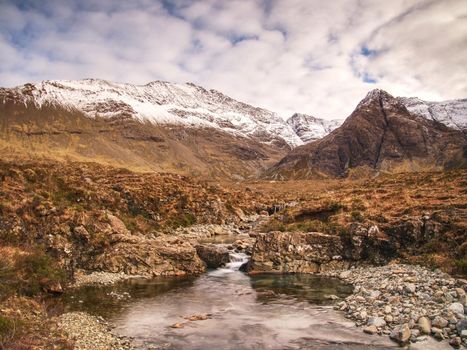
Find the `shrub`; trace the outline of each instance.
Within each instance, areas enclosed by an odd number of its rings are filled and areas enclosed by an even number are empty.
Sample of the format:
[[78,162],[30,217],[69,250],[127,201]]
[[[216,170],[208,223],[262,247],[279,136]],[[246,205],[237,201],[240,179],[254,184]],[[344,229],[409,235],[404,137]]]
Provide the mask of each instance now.
[[0,349],[2,349],[4,344],[14,337],[16,329],[16,325],[14,320],[11,319],[4,316],[0,315]]
[[13,293],[17,293],[23,295],[32,296],[41,292],[47,283],[53,282],[66,283],[66,273],[58,267],[55,261],[39,249],[29,254],[16,254],[11,262],[5,260],[0,258],[0,290],[4,298]]
[[359,211],[353,211],[352,210],[351,215],[352,220],[359,222],[361,222],[365,219],[364,218],[363,214]]

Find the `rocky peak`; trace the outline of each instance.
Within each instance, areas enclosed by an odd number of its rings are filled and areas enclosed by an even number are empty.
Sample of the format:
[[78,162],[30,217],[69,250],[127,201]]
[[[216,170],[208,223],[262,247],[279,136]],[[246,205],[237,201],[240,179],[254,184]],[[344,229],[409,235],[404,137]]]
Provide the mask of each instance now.
[[334,176],[346,176],[352,169],[359,168],[364,172],[371,171],[418,171],[424,169],[431,170],[452,167],[466,166],[467,161],[462,148],[467,146],[462,133],[448,128],[444,125],[411,114],[401,101],[382,90],[377,89],[369,92],[343,124],[332,133],[321,139],[295,149],[268,172],[268,176],[276,177],[311,177],[324,174]]

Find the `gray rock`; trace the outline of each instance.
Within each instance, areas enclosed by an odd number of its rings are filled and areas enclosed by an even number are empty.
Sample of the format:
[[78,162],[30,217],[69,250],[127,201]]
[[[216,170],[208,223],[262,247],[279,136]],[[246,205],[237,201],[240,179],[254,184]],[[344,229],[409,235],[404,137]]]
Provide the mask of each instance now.
[[386,325],[386,321],[383,318],[379,317],[370,317],[368,320],[367,325],[371,326],[372,325],[373,325],[379,328],[379,327],[383,327]]
[[406,283],[404,286],[404,291],[411,294],[415,293],[416,289],[416,288],[415,284],[411,283]]
[[439,328],[443,328],[447,326],[448,325],[448,321],[444,318],[440,316],[436,316],[433,320],[432,323],[432,327]]
[[460,303],[457,302],[453,303],[447,308],[451,311],[458,315],[464,315],[464,306]]

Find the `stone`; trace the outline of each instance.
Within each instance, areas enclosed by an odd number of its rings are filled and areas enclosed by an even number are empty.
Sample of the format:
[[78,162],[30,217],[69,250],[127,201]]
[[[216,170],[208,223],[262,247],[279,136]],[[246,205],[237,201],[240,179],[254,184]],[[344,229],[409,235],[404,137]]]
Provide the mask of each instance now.
[[432,321],[432,327],[439,328],[443,328],[447,326],[448,325],[448,321],[444,318],[440,316],[436,316]]
[[409,340],[411,336],[411,331],[407,324],[403,324],[398,326],[397,326],[392,330],[390,334],[390,338],[400,344],[406,344]]
[[460,303],[456,302],[449,305],[448,310],[449,310],[458,315],[464,315],[464,306]]
[[[340,237],[335,235],[331,235],[315,232],[269,232],[257,234],[250,261],[248,265],[248,272],[253,273],[269,272],[288,273],[315,273],[320,271],[320,266],[328,265],[336,255],[341,255],[343,248],[343,244]],[[342,269],[342,262],[334,261],[340,263],[335,266]]]
[[384,327],[386,325],[386,321],[383,318],[379,317],[370,317],[368,320],[367,324],[369,325],[373,325],[379,328],[382,327]]
[[344,271],[339,274],[339,278],[344,279],[348,278],[349,276],[350,278],[351,272],[350,270],[346,270],[348,271]]
[[416,289],[416,288],[415,284],[411,283],[406,283],[404,286],[404,291],[411,294],[415,293]]
[[366,327],[362,330],[366,333],[369,334],[376,334],[378,331],[376,326],[375,325],[371,325]]
[[456,324],[456,329],[459,335],[460,334],[462,333],[462,331],[467,330],[467,319],[465,318],[461,320]]
[[230,255],[228,249],[224,247],[218,245],[210,244],[201,244],[196,246],[196,251],[201,260],[205,262],[208,268],[217,268],[224,265],[230,261]]
[[452,338],[449,342],[450,345],[457,348],[462,344],[461,338],[459,337],[456,337]]
[[389,314],[393,311],[392,310],[391,306],[387,305],[386,305],[384,309],[384,312],[385,314]]
[[430,320],[426,317],[420,317],[417,323],[418,325],[418,327],[422,333],[426,334],[430,334],[431,332],[431,324]]

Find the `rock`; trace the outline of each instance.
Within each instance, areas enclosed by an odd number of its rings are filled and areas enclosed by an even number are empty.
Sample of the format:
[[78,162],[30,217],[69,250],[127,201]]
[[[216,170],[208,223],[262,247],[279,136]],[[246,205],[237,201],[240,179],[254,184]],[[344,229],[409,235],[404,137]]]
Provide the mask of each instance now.
[[415,284],[411,283],[406,283],[404,286],[404,291],[411,294],[415,293],[416,289],[416,288]]
[[224,247],[218,245],[210,244],[202,244],[196,246],[196,251],[198,255],[206,264],[208,268],[217,268],[224,265],[230,261],[230,255],[228,250]]
[[466,295],[466,293],[464,289],[460,288],[455,288],[456,294],[458,298],[460,298]]
[[387,305],[386,305],[384,309],[384,312],[385,314],[389,314],[393,311],[392,310],[391,306]]
[[458,315],[464,316],[464,306],[460,303],[456,302],[449,305],[448,310],[449,310]]
[[456,324],[456,329],[459,335],[460,333],[461,335],[462,331],[467,330],[467,319],[465,318],[464,318]]
[[184,324],[182,323],[177,323],[173,324],[169,327],[176,329],[183,328],[184,326]]
[[196,321],[207,320],[209,317],[209,315],[192,315],[184,318],[190,321]]
[[407,324],[403,324],[398,326],[397,326],[392,330],[390,334],[390,338],[400,344],[404,344],[408,342],[411,336],[411,331]]
[[258,234],[248,266],[248,272],[252,273],[269,272],[292,273],[315,273],[320,271],[320,265],[326,265],[328,270],[329,265],[326,264],[334,263],[337,268],[341,268],[345,267],[344,262],[331,260],[334,256],[341,255],[343,246],[339,236],[330,235],[314,232],[309,233],[299,232],[270,232]]
[[433,326],[431,330],[433,335],[436,339],[440,340],[444,339],[443,330],[439,328]]
[[450,345],[456,348],[461,347],[459,346],[463,343],[462,342],[460,337],[456,337],[452,338],[449,342]]
[[432,327],[438,328],[442,328],[441,329],[447,326],[448,325],[448,321],[444,318],[440,316],[436,316],[432,321]]
[[121,220],[117,217],[113,215],[108,213],[107,218],[114,233],[124,235],[128,235],[131,233],[130,232],[126,227],[122,220]]
[[349,270],[345,271],[344,271],[339,274],[339,278],[344,279],[348,278],[351,274],[351,271]]
[[369,334],[376,334],[378,331],[376,326],[375,325],[371,325],[366,327],[362,330],[366,333]]
[[373,325],[379,328],[382,327],[384,327],[386,325],[386,321],[383,318],[379,317],[370,317],[368,320],[367,324],[369,325]]
[[418,327],[422,333],[427,334],[431,334],[431,324],[430,320],[426,317],[420,317],[418,321]]

